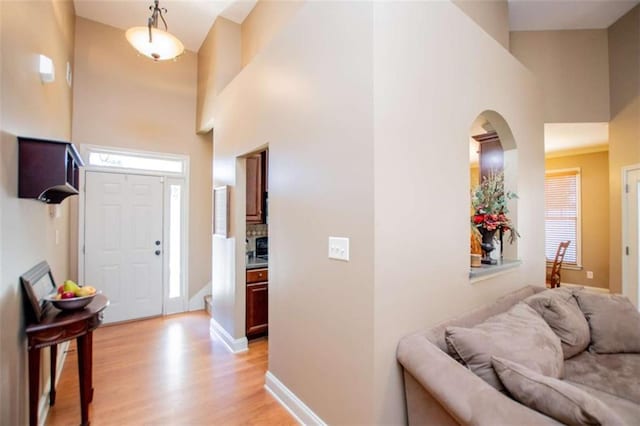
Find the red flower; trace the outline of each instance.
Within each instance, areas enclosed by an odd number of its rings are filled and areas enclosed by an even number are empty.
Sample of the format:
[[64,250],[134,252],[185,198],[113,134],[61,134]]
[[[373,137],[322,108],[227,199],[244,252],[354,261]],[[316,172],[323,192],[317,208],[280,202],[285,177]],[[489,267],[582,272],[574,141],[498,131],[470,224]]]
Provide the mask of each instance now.
[[479,224],[483,223],[485,219],[485,215],[481,214],[476,214],[473,219],[473,220],[475,224]]

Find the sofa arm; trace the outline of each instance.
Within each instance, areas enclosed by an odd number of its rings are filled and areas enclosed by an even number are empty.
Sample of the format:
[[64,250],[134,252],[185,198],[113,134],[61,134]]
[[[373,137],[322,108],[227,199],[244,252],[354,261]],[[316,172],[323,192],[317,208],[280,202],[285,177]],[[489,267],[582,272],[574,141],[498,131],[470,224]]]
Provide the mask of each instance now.
[[397,359],[410,375],[459,423],[465,425],[512,425],[516,424],[537,425],[558,425],[558,422],[511,399],[488,384],[452,358],[422,335],[416,334],[404,338],[400,341],[397,351]]

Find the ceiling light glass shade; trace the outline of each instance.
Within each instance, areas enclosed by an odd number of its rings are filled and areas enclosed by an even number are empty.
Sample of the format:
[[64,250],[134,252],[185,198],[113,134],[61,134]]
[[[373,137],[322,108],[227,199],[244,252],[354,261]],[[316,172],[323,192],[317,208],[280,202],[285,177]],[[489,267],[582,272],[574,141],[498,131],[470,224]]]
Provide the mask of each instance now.
[[180,40],[168,32],[155,28],[151,27],[152,37],[152,42],[149,42],[149,27],[145,26],[140,26],[131,28],[126,31],[126,37],[129,42],[139,53],[156,61],[160,61],[173,59],[184,53],[184,46]]

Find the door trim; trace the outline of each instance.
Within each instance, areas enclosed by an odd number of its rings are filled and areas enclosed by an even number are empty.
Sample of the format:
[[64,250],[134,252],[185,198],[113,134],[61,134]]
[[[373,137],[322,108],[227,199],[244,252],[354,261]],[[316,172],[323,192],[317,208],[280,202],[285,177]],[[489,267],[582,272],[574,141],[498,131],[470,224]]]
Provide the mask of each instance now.
[[[620,249],[622,265],[621,274],[621,290],[622,294],[625,294],[625,289],[631,284],[627,282],[629,273],[629,264],[630,256],[625,255],[625,247],[630,244],[629,237],[629,223],[630,219],[628,216],[629,205],[628,207],[628,198],[626,194],[626,186],[627,186],[630,173],[640,170],[640,163],[633,165],[622,167],[621,172],[622,176],[621,183],[621,216],[621,233],[622,231]],[[640,296],[640,287],[636,291]],[[638,303],[638,301],[633,302]]]
[[[188,311],[189,295],[189,199],[190,186],[189,177],[190,156],[185,155],[136,150],[86,144],[81,144],[80,153],[86,165],[81,171],[79,181],[80,188],[78,203],[78,236],[77,240],[78,248],[78,279],[84,282],[85,266],[85,252],[84,248],[85,232],[86,172],[96,172],[131,175],[158,176],[162,178],[164,203],[162,249],[163,253],[162,286],[163,301],[162,306],[162,314],[165,315]],[[173,300],[169,299],[169,276],[168,272],[169,258],[168,234],[169,200],[170,184],[181,184],[183,197],[181,205],[181,215],[183,230],[181,234],[181,297]],[[118,154],[132,154],[143,157],[181,161],[183,164],[182,173],[167,173],[158,171],[92,166],[89,162],[89,154],[96,151],[108,152]]]

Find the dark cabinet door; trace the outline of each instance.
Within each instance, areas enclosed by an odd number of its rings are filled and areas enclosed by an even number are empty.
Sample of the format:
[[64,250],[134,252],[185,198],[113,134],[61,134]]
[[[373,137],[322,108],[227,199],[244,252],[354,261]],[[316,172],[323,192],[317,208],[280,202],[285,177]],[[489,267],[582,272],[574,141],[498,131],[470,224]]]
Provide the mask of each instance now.
[[497,133],[495,131],[473,136],[474,139],[479,142],[479,152],[480,184],[484,177],[489,178],[491,174],[502,172],[504,168],[504,151]]
[[246,303],[246,333],[247,337],[251,337],[266,333],[268,329],[268,283],[264,282],[264,283],[247,284]]
[[264,170],[264,189],[267,193],[269,191],[268,187],[269,181],[269,150],[267,149],[261,154],[265,157],[263,158]]
[[247,223],[263,223],[263,181],[262,158],[262,154],[256,154],[246,159],[246,219]]

